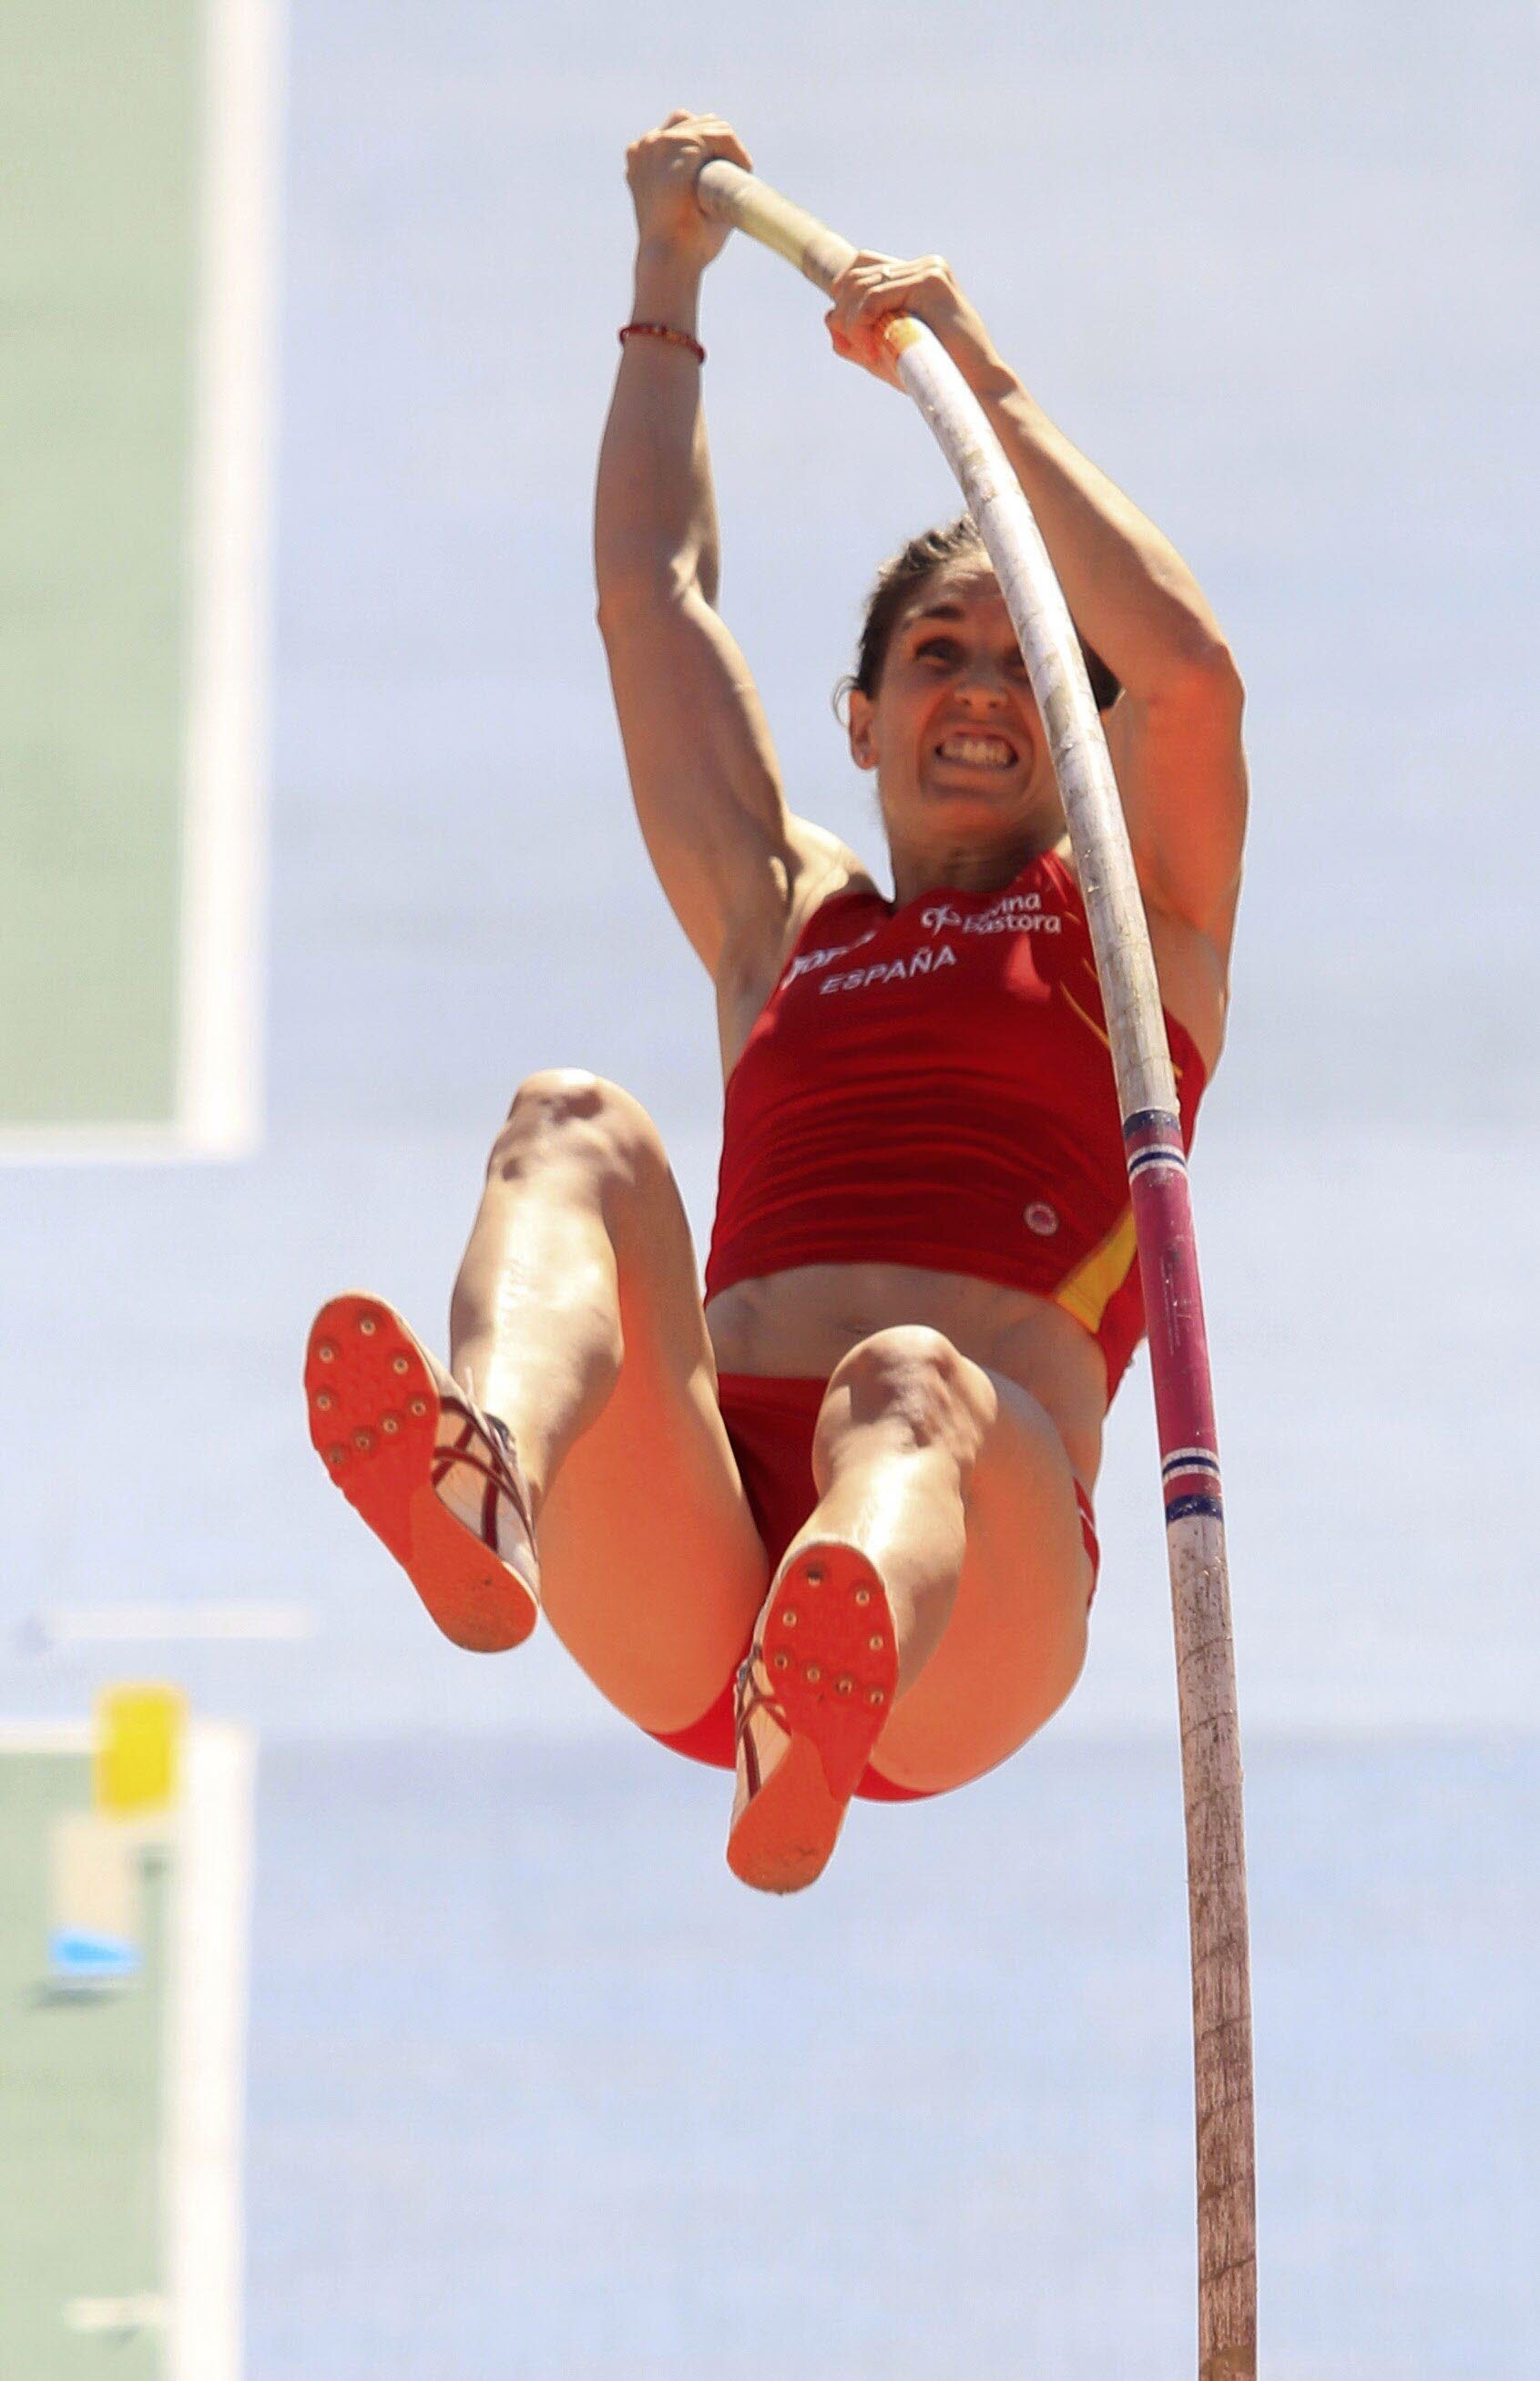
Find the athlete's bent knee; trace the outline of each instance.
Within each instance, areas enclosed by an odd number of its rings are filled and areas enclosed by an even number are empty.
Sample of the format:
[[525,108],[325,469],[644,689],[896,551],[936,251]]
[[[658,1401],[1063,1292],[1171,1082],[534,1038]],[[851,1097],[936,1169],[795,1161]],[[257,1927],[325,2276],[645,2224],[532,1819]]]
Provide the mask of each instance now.
[[944,1334],[926,1325],[902,1325],[882,1329],[857,1344],[840,1361],[829,1378],[827,1398],[845,1392],[851,1423],[892,1420],[907,1426],[919,1444],[962,1442],[975,1442],[989,1420],[984,1408],[989,1389],[987,1375],[962,1355]]
[[518,1088],[508,1109],[509,1121],[520,1117],[544,1118],[554,1123],[592,1120],[631,1098],[622,1088],[583,1068],[549,1068],[532,1073]]
[[666,1161],[656,1129],[639,1101],[618,1085],[582,1068],[548,1068],[532,1075],[519,1087],[494,1147],[489,1170],[507,1177],[519,1172],[533,1151],[586,1159],[603,1171],[639,1171]]

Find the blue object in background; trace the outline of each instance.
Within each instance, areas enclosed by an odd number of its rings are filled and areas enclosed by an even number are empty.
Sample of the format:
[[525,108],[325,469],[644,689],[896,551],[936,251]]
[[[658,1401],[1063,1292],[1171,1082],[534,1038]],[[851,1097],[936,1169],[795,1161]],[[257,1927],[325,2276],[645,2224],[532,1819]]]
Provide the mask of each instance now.
[[76,1930],[60,1930],[51,1934],[48,1951],[51,1981],[57,1984],[104,1985],[131,1981],[142,1971],[142,1951],[137,1944],[120,1938]]

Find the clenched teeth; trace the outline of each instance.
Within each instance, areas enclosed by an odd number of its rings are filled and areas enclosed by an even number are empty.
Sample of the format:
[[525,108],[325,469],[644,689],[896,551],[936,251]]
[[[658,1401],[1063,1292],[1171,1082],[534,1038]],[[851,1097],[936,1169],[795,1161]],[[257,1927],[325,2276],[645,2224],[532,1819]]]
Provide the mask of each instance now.
[[945,739],[937,748],[938,757],[974,765],[1008,767],[1014,763],[1016,757],[1013,748],[1002,739],[953,736]]

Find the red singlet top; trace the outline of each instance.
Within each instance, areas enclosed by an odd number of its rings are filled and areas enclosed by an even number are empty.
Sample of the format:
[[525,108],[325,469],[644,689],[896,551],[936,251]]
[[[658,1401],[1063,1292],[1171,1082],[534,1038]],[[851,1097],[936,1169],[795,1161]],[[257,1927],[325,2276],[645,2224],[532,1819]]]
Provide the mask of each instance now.
[[[1083,902],[1071,870],[1052,851],[1036,858],[1003,893],[929,892],[897,909],[873,892],[850,891],[825,901],[806,924],[727,1081],[716,1214],[705,1278],[708,1298],[739,1281],[809,1264],[889,1263],[962,1274],[1053,1300],[1095,1337],[1105,1355],[1109,1398],[1144,1330],[1144,1317],[1110,1049]],[[1165,1012],[1186,1143],[1205,1081],[1204,1063],[1186,1029]]]

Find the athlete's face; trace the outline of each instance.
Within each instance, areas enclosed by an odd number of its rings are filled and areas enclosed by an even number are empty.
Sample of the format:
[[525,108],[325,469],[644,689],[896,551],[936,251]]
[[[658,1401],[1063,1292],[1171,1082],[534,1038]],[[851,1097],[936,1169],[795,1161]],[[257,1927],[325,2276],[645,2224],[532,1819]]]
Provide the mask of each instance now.
[[850,744],[858,766],[877,772],[879,796],[891,836],[911,827],[986,836],[1025,820],[1035,810],[1047,761],[1045,742],[1016,635],[993,571],[983,560],[948,565],[917,587],[895,624],[875,695],[869,700],[857,690],[850,697]]

